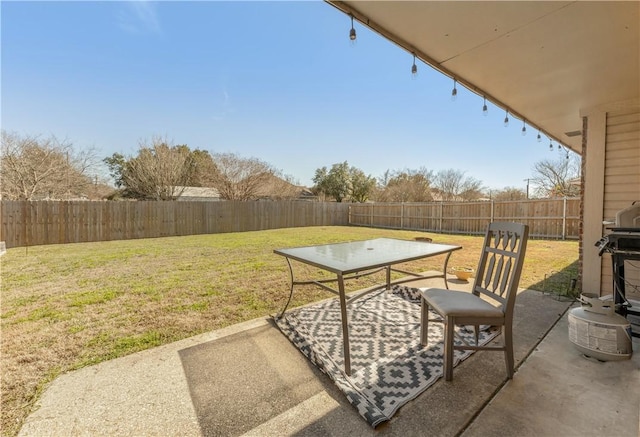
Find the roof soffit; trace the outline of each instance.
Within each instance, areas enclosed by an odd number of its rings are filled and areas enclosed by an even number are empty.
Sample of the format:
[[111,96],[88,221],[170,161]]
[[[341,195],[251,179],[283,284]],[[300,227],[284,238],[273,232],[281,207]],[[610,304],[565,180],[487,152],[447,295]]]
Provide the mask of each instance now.
[[640,13],[640,3],[636,2],[376,2],[347,1],[343,2],[328,2],[347,13],[353,13],[357,19],[408,50],[426,55],[425,61],[446,74],[457,77],[459,82],[481,95],[486,95],[495,103],[547,132],[556,139],[577,151],[581,150],[581,136],[569,137],[564,133],[582,129],[580,113],[584,109],[638,97],[640,90]]

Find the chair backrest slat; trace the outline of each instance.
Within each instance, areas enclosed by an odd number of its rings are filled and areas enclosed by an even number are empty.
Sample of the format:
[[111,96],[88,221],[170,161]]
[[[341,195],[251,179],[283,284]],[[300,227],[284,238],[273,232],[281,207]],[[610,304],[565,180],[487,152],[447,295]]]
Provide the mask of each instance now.
[[528,228],[525,224],[506,222],[495,222],[490,224],[485,237],[482,251],[473,287],[473,293],[477,295],[483,294],[501,304],[504,312],[512,311],[522,270],[528,237]]

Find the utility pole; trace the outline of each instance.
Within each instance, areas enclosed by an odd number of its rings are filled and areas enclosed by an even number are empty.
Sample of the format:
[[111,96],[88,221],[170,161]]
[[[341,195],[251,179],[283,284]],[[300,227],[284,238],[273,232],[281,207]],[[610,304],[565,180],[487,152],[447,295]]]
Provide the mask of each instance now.
[[526,199],[529,199],[529,190],[530,178],[528,178],[523,180],[527,183],[526,188]]

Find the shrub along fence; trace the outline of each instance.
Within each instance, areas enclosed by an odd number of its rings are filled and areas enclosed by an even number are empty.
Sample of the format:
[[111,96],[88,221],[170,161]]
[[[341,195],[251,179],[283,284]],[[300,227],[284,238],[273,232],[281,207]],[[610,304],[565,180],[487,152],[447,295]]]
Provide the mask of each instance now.
[[498,202],[367,203],[362,204],[298,201],[218,201],[214,202],[126,201],[113,202],[71,201],[0,201],[0,241],[6,242],[6,248],[39,245],[133,239],[261,230],[292,227],[351,225],[448,233],[483,234],[490,222],[500,220],[524,222],[529,225],[532,238],[577,239],[579,235],[579,198]]
[[377,203],[351,204],[349,214],[349,224],[363,226],[426,231],[442,233],[484,234],[489,223],[496,221],[514,221],[530,225],[530,237],[556,239],[579,239],[580,198],[561,198],[559,199],[534,199],[519,201],[438,202],[418,203]]

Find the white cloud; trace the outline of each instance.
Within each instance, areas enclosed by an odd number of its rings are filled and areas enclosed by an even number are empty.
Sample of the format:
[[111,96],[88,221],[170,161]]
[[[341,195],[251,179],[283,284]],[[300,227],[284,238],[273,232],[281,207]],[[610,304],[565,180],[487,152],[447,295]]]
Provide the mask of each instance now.
[[157,2],[153,2],[144,0],[126,2],[124,8],[120,10],[117,17],[119,27],[127,32],[136,34],[151,33],[157,34],[161,32],[161,27],[157,12]]

